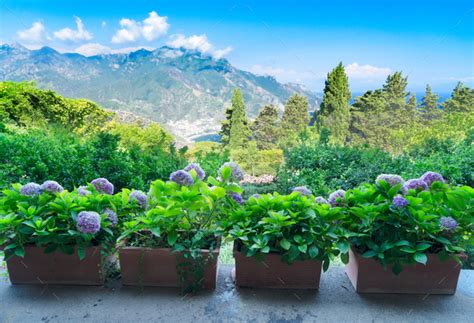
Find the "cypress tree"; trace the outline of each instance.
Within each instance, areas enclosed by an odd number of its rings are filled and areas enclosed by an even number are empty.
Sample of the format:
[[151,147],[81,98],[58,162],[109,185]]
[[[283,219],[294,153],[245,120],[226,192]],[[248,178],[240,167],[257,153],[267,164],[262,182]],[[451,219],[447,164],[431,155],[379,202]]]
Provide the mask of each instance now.
[[232,114],[233,110],[231,105],[226,109],[225,114],[226,118],[222,121],[221,125],[221,129],[219,133],[221,137],[220,142],[226,147],[229,143],[230,137],[230,133]]
[[350,114],[350,106],[351,92],[350,92],[348,79],[343,66],[342,61],[338,66],[329,73],[325,82],[325,85],[323,98],[317,118],[317,124],[319,129],[326,128],[331,132],[331,141],[336,143],[343,144],[349,134]]
[[414,111],[416,111],[418,106],[418,103],[416,98],[416,94],[413,93],[409,98],[408,103],[409,110]]
[[306,129],[309,123],[308,101],[306,97],[298,94],[294,94],[287,101],[280,125],[280,132],[281,138],[284,144],[288,144],[294,142],[299,134]]
[[400,103],[401,101],[405,102],[405,100],[408,94],[406,91],[406,87],[408,83],[407,78],[402,76],[402,72],[396,72],[387,77],[386,82],[383,86],[383,90],[386,95],[387,101],[394,103]]
[[438,106],[439,106],[438,102],[439,98],[436,94],[433,93],[431,88],[429,84],[428,85],[427,83],[425,96],[422,99],[421,107],[421,111],[426,119],[432,119],[436,118],[439,114],[439,110]]
[[248,122],[245,112],[245,107],[243,97],[241,91],[237,89],[233,91],[232,102],[232,113],[230,121],[230,132],[229,145],[231,149],[244,148],[247,143],[249,139],[250,133]]
[[276,108],[272,105],[265,105],[258,115],[251,127],[253,133],[253,137],[257,143],[257,147],[262,150],[271,149],[275,148],[278,137],[278,113]]
[[474,113],[474,89],[472,89],[462,84],[464,83],[459,82],[453,91],[451,97],[442,104],[443,107],[446,112],[465,112]]

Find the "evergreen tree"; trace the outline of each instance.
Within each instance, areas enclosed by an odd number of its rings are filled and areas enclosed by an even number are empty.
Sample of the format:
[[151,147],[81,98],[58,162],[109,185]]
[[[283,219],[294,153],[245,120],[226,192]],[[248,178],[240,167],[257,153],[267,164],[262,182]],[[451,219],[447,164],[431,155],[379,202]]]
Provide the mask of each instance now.
[[421,112],[423,113],[423,117],[430,120],[436,118],[439,114],[438,102],[439,98],[435,93],[433,93],[431,88],[429,84],[428,85],[427,83],[425,96],[423,97],[421,105]]
[[416,111],[418,107],[418,103],[417,101],[416,94],[414,93],[410,95],[408,102],[408,106],[411,111]]
[[226,109],[225,114],[226,118],[222,121],[221,125],[221,129],[219,133],[221,137],[220,142],[225,146],[229,145],[230,136],[230,132],[232,115],[233,109],[232,105]]
[[294,94],[287,101],[280,125],[280,133],[283,144],[290,144],[296,141],[296,139],[301,132],[308,126],[309,122],[308,102],[307,98],[303,96],[298,94]]
[[389,102],[398,103],[397,101],[401,101],[405,102],[405,100],[408,94],[406,91],[406,87],[408,83],[407,78],[402,76],[402,72],[396,72],[387,77],[386,82],[383,86],[383,90],[386,95],[386,97]]
[[342,63],[338,63],[340,64],[328,74],[325,82],[324,95],[317,118],[318,129],[327,128],[331,134],[331,141],[336,143],[343,144],[349,134],[350,114],[350,106],[349,102],[351,98],[351,93],[349,89],[349,82]]
[[446,112],[463,112],[474,113],[474,89],[472,89],[462,84],[464,83],[459,82],[455,88],[450,98],[441,104]]
[[258,116],[252,124],[251,129],[253,133],[253,137],[257,143],[257,147],[262,150],[271,149],[276,148],[276,145],[278,137],[278,113],[276,108],[272,105],[266,105],[260,112]]
[[233,91],[232,102],[232,115],[230,121],[230,132],[229,145],[231,149],[235,149],[244,148],[247,143],[249,139],[250,133],[248,122],[245,112],[245,107],[243,97],[241,91],[237,89]]

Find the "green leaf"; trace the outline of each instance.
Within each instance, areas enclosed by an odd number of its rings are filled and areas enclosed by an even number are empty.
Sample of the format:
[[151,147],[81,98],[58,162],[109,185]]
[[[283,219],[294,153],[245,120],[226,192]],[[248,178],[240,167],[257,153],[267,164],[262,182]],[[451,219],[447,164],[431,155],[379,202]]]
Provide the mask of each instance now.
[[167,241],[170,246],[172,246],[176,243],[178,236],[176,232],[170,232],[167,237]]
[[421,253],[415,253],[413,257],[414,260],[419,263],[426,265],[427,261],[427,256],[425,254]]
[[392,272],[396,275],[398,276],[402,271],[403,269],[402,265],[398,262],[395,262],[392,267]]
[[228,166],[227,166],[222,169],[221,174],[223,180],[227,180],[231,177],[232,173],[232,169]]
[[416,248],[417,251],[423,251],[431,247],[431,244],[427,243],[421,243],[417,245]]
[[330,262],[329,258],[325,258],[323,262],[323,270],[325,273],[328,269],[330,264]]
[[25,254],[25,251],[23,247],[17,247],[14,252],[15,255],[19,257],[22,257],[23,258]]
[[301,245],[299,245],[298,248],[300,252],[305,253],[306,253],[307,249],[307,245],[305,244]]
[[266,246],[260,250],[262,253],[269,253],[270,249],[270,247],[268,246]]
[[303,238],[299,235],[295,235],[294,237],[294,241],[298,243],[299,244],[305,243],[304,242]]
[[283,238],[280,242],[280,246],[285,250],[289,250],[291,246],[291,244],[288,240],[284,239]]
[[350,246],[348,242],[346,241],[340,241],[342,242],[338,242],[337,245],[338,249],[342,252],[340,253],[347,253],[349,250]]
[[366,258],[371,258],[377,255],[377,252],[373,251],[374,250],[370,250],[361,255]]
[[348,253],[344,253],[339,257],[341,257],[341,261],[345,264],[347,264],[349,261],[349,255]]
[[84,246],[78,246],[77,250],[79,258],[81,261],[85,258],[86,254],[85,255],[85,250]]
[[161,235],[161,231],[160,227],[153,227],[155,228],[151,228],[150,230],[153,235],[157,237],[160,237]]
[[319,253],[319,249],[316,247],[318,246],[312,245],[309,249],[308,253],[311,258],[316,258]]
[[410,244],[410,242],[406,240],[399,240],[401,241],[397,241],[394,245],[395,246],[409,246]]
[[402,251],[406,253],[414,253],[417,251],[414,248],[410,247],[404,247],[399,249],[401,250],[399,251]]

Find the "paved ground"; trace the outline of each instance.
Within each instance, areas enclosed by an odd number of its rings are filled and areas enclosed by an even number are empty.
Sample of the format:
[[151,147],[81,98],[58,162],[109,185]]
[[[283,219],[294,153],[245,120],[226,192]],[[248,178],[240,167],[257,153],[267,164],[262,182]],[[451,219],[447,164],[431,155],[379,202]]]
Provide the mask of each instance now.
[[341,267],[334,267],[322,276],[319,292],[236,289],[230,279],[231,265],[221,266],[217,291],[205,292],[195,296],[182,296],[176,289],[150,288],[141,289],[122,287],[118,281],[107,287],[71,287],[11,286],[6,276],[0,277],[0,322],[129,322],[133,321],[166,322],[359,322],[474,322],[474,271],[462,271],[457,294],[452,296],[398,295],[376,295],[364,296],[356,294]]

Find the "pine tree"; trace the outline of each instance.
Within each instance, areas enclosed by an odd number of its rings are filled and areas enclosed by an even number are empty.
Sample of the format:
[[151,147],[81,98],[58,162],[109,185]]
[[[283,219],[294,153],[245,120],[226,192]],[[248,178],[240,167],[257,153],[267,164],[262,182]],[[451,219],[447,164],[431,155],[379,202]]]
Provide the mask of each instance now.
[[438,102],[439,98],[437,95],[433,93],[431,88],[429,84],[428,85],[427,83],[425,96],[422,98],[421,109],[422,114],[423,112],[423,117],[430,120],[435,118],[439,116],[439,111],[440,113],[438,106],[439,106]]
[[349,82],[342,63],[338,63],[340,64],[328,74],[325,82],[324,95],[317,118],[317,124],[319,129],[326,128],[331,132],[331,141],[336,143],[343,144],[346,140],[349,134],[350,114],[350,106],[349,102],[351,98],[351,93],[349,89]]
[[248,122],[245,112],[245,107],[243,97],[241,91],[237,89],[233,91],[232,102],[232,115],[230,121],[230,130],[229,145],[231,149],[235,149],[244,148],[247,143],[249,139],[250,133]]
[[389,102],[398,103],[397,101],[401,101],[405,102],[405,100],[408,94],[406,91],[407,83],[407,77],[403,77],[401,72],[396,72],[387,77],[386,82],[383,86],[383,90]]
[[257,147],[262,150],[271,149],[275,148],[278,138],[278,113],[276,108],[272,105],[266,105],[260,112],[258,116],[253,123],[251,127],[253,134],[253,138],[257,143]]
[[463,84],[464,83],[460,82],[456,86],[450,98],[441,104],[446,112],[463,112],[474,113],[474,89],[471,89]]
[[414,93],[410,95],[408,102],[408,106],[409,110],[414,111],[416,111],[418,107],[418,103],[417,101],[416,94]]
[[221,137],[220,141],[225,146],[229,145],[230,138],[230,132],[232,115],[233,109],[232,105],[226,109],[225,114],[226,118],[222,121],[221,125],[221,129],[219,133]]
[[293,94],[288,100],[285,106],[285,108],[280,124],[280,131],[281,140],[283,144],[290,144],[295,142],[299,134],[308,126],[309,122],[308,102],[307,98],[303,96],[298,94]]

